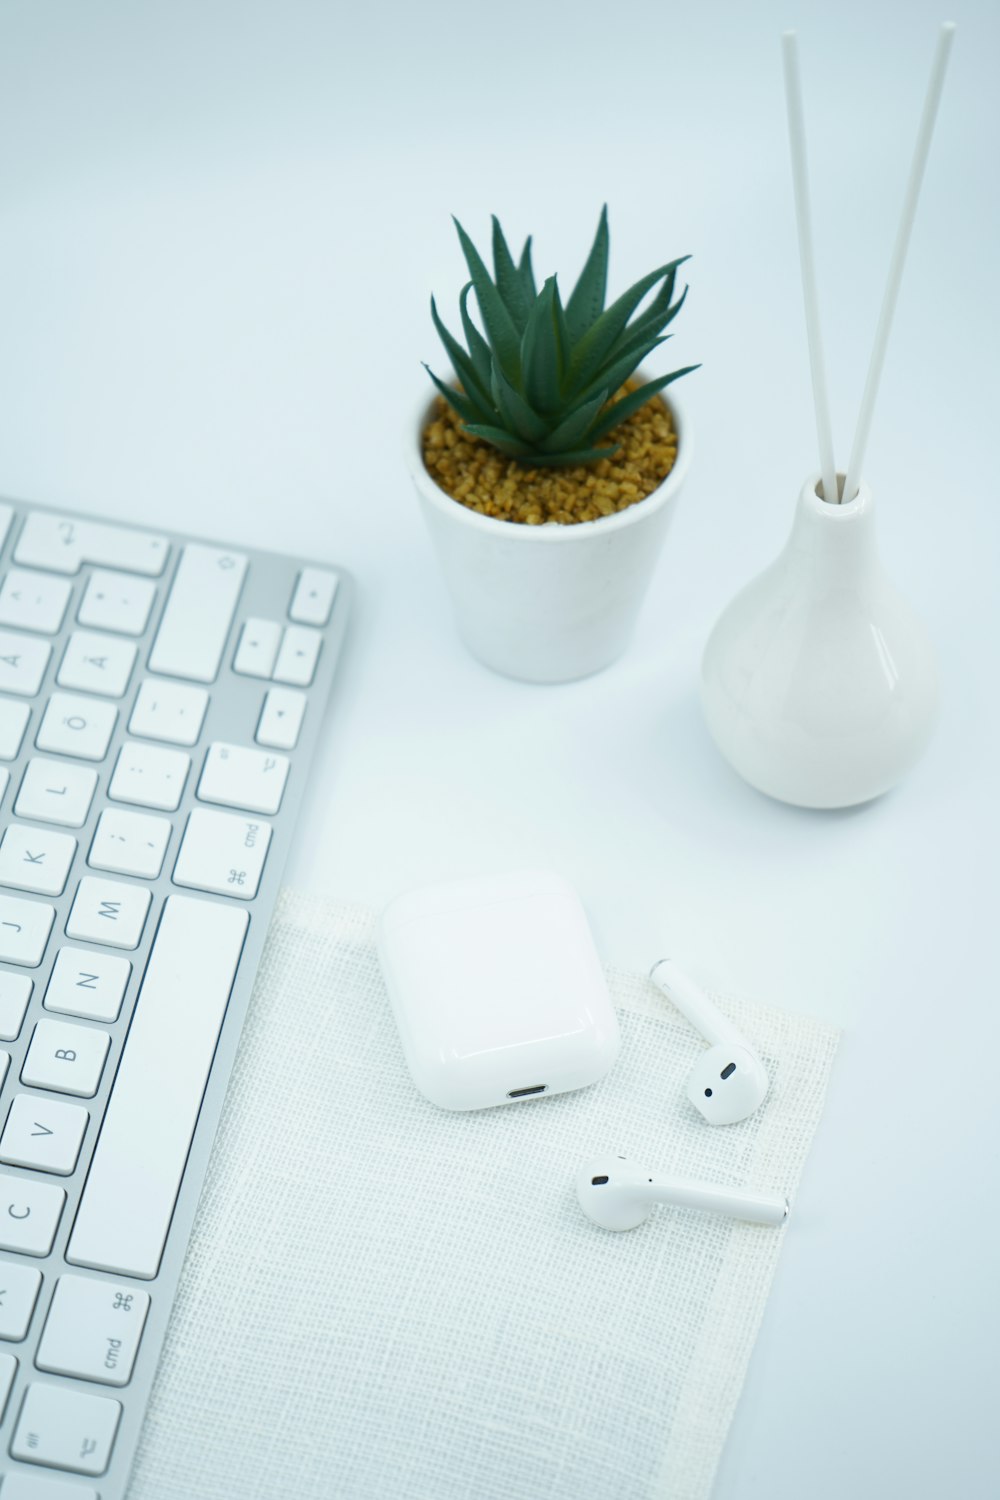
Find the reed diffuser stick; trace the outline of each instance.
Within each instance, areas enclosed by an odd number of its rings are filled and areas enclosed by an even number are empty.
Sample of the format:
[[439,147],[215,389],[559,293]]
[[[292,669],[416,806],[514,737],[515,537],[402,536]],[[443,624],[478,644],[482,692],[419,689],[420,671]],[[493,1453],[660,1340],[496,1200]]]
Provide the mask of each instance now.
[[782,37],[785,86],[802,281],[815,413],[824,500],[833,503],[839,502],[816,286],[800,74],[796,32],[788,31]]
[[843,492],[844,501],[853,498],[857,491],[893,317],[945,75],[956,25],[949,22],[942,25],[934,58],[889,273]]

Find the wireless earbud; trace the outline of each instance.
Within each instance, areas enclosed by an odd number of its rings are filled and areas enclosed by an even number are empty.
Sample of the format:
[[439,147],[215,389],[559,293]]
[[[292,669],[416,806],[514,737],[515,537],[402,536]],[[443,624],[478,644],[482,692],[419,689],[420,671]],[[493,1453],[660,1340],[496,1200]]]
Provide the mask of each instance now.
[[668,957],[657,962],[650,971],[650,978],[710,1045],[700,1058],[688,1082],[687,1097],[708,1123],[716,1125],[732,1124],[747,1118],[761,1105],[769,1089],[769,1081],[762,1064],[744,1037],[718,1009],[700,987]]
[[782,1223],[789,1213],[788,1199],[774,1195],[719,1188],[709,1184],[651,1173],[621,1156],[594,1161],[581,1168],[576,1177],[576,1192],[582,1210],[594,1223],[606,1229],[620,1231],[634,1228],[644,1222],[658,1202],[712,1211],[755,1223],[774,1225]]

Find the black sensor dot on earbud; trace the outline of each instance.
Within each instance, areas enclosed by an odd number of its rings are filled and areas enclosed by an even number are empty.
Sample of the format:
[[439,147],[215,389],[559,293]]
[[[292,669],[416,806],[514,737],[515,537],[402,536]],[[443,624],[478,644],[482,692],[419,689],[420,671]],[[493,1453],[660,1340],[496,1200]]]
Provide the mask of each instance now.
[[707,1087],[704,1091],[705,1097],[712,1097],[712,1089]]
[[724,1068],[720,1074],[720,1076],[723,1080],[727,1079],[736,1069],[736,1064],[731,1062]]

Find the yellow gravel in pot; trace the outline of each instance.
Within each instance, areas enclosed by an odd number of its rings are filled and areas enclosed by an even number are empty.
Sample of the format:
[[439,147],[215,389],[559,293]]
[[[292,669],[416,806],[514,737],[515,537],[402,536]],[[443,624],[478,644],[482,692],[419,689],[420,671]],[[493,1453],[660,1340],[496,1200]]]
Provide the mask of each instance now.
[[421,436],[425,467],[440,488],[468,508],[491,517],[534,526],[552,521],[570,525],[617,513],[645,498],[663,482],[677,459],[677,438],[666,403],[658,394],[606,436],[605,442],[621,444],[614,456],[585,465],[531,468],[508,458],[481,439],[467,434],[457,413],[439,395],[433,417]]

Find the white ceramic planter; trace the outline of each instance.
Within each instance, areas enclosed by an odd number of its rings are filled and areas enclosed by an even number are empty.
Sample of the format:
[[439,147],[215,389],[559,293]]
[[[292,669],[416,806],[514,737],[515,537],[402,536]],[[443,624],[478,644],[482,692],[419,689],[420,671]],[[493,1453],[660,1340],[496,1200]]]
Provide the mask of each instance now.
[[817,494],[818,476],[811,477],[801,491],[789,541],[776,562],[738,594],[719,619],[708,641],[702,664],[702,700],[709,728],[722,753],[749,783],[779,800],[811,808],[838,808],[865,802],[890,789],[920,756],[932,732],[938,698],[936,656],[921,624],[884,574],[876,551],[872,495],[863,483],[855,500],[839,506],[822,501]]
[[585,677],[604,669],[620,656],[629,641],[692,456],[691,428],[673,399],[668,400],[678,439],[677,461],[662,485],[645,499],[612,516],[578,524],[532,526],[485,517],[452,499],[427,473],[421,454],[421,434],[431,415],[432,403],[423,403],[408,444],[407,460],[451,598],[459,633],[472,654],[494,671],[529,682],[556,683]]

